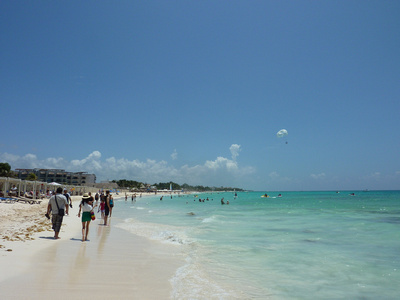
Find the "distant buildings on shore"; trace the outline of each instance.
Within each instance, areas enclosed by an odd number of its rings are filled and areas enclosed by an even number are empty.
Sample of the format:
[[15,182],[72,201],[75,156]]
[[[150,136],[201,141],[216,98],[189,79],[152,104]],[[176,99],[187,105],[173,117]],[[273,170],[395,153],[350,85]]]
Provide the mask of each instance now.
[[37,177],[37,181],[46,182],[48,183],[55,182],[66,185],[85,186],[93,185],[96,181],[96,174],[89,174],[86,172],[68,172],[64,170],[60,169],[16,169],[15,172],[19,179],[26,180],[30,173],[34,173]]

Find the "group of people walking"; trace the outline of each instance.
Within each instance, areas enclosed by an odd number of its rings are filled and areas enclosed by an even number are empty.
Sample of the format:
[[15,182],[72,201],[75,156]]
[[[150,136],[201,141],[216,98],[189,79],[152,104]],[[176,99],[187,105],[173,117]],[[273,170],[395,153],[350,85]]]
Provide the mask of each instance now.
[[[77,216],[81,218],[82,226],[82,241],[87,241],[88,237],[90,222],[95,219],[95,208],[98,207],[98,212],[100,212],[104,221],[103,225],[107,226],[108,218],[111,217],[112,209],[114,205],[112,196],[108,190],[104,193],[96,193],[95,197],[92,196],[90,192],[83,195],[82,200],[79,205],[79,211]],[[48,204],[47,209],[46,217],[50,219],[50,212],[51,216],[52,228],[55,232],[54,239],[60,239],[59,234],[64,215],[68,215],[69,211],[69,208],[72,208],[72,200],[67,190],[65,188],[63,194],[63,190],[60,186],[56,191],[56,194],[51,197]],[[100,201],[100,207],[99,204],[99,199]]]

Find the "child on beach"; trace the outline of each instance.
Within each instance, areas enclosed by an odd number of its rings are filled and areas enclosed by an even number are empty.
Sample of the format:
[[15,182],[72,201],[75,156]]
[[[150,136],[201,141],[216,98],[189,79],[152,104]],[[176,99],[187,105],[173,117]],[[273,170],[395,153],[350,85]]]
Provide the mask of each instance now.
[[101,218],[104,219],[105,209],[105,200],[102,198],[100,201],[100,205],[98,211],[98,212],[101,211]]
[[79,217],[82,210],[82,242],[87,240],[89,229],[90,222],[92,218],[91,219],[91,214],[93,211],[93,198],[87,193],[85,193],[82,198],[82,200],[79,206],[78,218]]

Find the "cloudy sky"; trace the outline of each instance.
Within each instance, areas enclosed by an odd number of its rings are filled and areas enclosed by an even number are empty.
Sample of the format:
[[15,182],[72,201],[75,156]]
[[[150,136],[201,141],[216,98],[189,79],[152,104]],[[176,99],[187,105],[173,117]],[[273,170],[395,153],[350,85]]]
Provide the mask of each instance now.
[[[60,168],[69,171],[86,171],[97,175],[98,181],[124,178],[152,183],[171,181],[196,185],[233,186],[262,191],[279,190],[400,189],[400,55],[400,2],[395,1],[24,1],[0,1],[0,95],[2,111],[1,125],[0,161],[10,163],[13,168]],[[289,135],[278,138],[277,131],[285,128]]]

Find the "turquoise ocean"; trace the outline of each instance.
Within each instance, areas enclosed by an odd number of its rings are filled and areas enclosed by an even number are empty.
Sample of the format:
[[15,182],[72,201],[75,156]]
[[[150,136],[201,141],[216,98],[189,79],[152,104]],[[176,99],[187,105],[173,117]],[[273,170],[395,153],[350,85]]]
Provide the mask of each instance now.
[[[166,196],[160,201],[161,196],[137,197],[135,201],[118,199],[113,214],[113,225],[132,233],[163,243],[174,244],[185,259],[185,263],[171,279],[172,291],[171,299],[398,299],[400,294],[400,191],[353,191],[325,192],[270,192],[268,198],[260,197],[266,192],[243,192],[207,193]],[[231,204],[221,205],[222,198]]]

